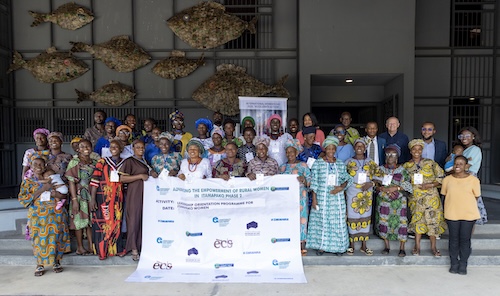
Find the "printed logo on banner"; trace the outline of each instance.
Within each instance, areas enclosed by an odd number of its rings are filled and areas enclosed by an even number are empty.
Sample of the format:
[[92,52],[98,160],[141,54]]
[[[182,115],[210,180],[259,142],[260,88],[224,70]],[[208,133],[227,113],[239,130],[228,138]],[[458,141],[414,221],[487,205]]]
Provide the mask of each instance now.
[[[194,256],[198,255],[199,253],[197,249],[193,247],[187,251],[187,255],[189,256],[193,255]],[[186,258],[186,263],[200,263],[200,259],[195,257],[189,257],[191,258]]]
[[160,219],[159,218],[158,223],[174,223],[174,220],[164,220]]
[[188,256],[193,255],[198,255],[198,251],[197,249],[193,247],[194,248],[192,248],[187,251]]
[[216,263],[215,265],[214,263],[214,268],[216,269],[223,268],[227,268],[234,267],[234,263]]
[[247,231],[245,232],[245,236],[260,236],[260,231],[250,231],[250,229],[257,229],[258,227],[258,223],[256,221],[252,221],[248,223],[247,222],[246,227]]
[[289,189],[289,187],[273,187],[275,186],[271,187],[271,191],[288,191]]
[[168,262],[169,261],[165,262],[156,261],[153,265],[152,268],[155,270],[171,270],[173,266],[172,263]]
[[271,218],[271,221],[289,221],[289,218]]
[[212,220],[213,223],[219,224],[219,227],[224,227],[228,225],[231,219],[229,218],[223,218],[213,217]]
[[158,280],[163,278],[164,277],[155,276],[148,275],[144,276],[145,279],[152,280]]
[[228,276],[224,274],[219,275],[215,276],[215,279],[224,279],[228,278]]
[[250,270],[252,271],[247,271],[245,277],[260,277],[261,275],[260,276],[259,271],[255,270]]
[[162,245],[162,248],[169,248],[172,244],[175,241],[171,240],[165,240],[161,237],[158,237],[156,240],[157,243]]
[[214,245],[215,248],[232,248],[233,246],[233,241],[229,239],[226,240],[216,239],[213,245]]
[[273,244],[279,242],[290,242],[290,238],[271,238],[271,241]]
[[188,231],[186,231],[186,236],[190,237],[191,236],[201,236],[203,235],[202,232],[194,232],[192,233]]
[[161,195],[167,195],[170,189],[171,188],[161,188],[161,187],[157,185],[156,188],[156,189],[160,194]]
[[274,266],[278,266],[280,270],[281,269],[285,269],[289,267],[290,263],[290,261],[279,261],[275,259],[272,261],[272,265]]
[[261,254],[261,251],[244,251],[243,253],[244,255],[248,255]]

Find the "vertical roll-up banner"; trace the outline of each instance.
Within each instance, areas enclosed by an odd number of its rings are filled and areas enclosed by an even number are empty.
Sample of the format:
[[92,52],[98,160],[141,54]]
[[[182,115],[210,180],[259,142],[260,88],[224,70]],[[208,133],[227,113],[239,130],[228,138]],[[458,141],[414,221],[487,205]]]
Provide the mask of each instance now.
[[251,116],[255,121],[255,128],[257,136],[260,136],[266,133],[266,128],[267,120],[271,115],[276,114],[280,115],[282,119],[282,128],[284,132],[286,127],[287,121],[287,98],[265,97],[239,97],[240,117],[242,119],[247,116]]

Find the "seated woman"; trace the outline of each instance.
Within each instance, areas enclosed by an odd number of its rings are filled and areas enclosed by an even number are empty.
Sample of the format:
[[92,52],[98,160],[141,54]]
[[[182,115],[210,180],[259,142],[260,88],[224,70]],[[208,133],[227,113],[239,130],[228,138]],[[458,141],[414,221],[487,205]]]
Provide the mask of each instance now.
[[159,176],[165,169],[168,176],[177,176],[179,170],[182,159],[180,153],[176,152],[170,152],[170,147],[173,140],[173,136],[167,132],[160,133],[158,146],[162,152],[156,155],[152,158],[151,165],[155,171]]
[[213,146],[205,152],[202,156],[202,158],[206,154],[212,168],[215,164],[215,163],[222,159],[226,158],[226,154],[225,149],[222,144],[223,143],[224,133],[220,130],[215,130],[213,133],[212,138]]
[[270,140],[269,138],[259,138],[256,147],[257,147],[256,152],[257,157],[251,160],[248,164],[246,176],[251,180],[257,180],[257,174],[261,174],[264,176],[272,176],[278,174],[279,168],[277,161],[272,158],[268,156],[268,148]]
[[212,169],[209,160],[206,158],[201,158],[205,151],[202,143],[196,140],[190,140],[187,145],[188,158],[182,160],[178,174],[178,178],[190,182],[197,179],[203,179],[212,177]]
[[226,154],[226,158],[220,160],[215,163],[213,167],[212,174],[213,178],[221,178],[227,181],[228,180],[233,177],[244,177],[246,172],[246,166],[245,162],[240,159],[236,158],[237,149],[237,145],[232,142],[227,144],[225,148]]

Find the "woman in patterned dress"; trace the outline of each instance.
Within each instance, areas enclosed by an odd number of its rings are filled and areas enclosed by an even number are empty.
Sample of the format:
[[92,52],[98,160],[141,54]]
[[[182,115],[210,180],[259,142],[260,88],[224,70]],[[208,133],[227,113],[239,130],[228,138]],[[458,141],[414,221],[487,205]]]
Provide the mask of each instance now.
[[49,181],[43,184],[38,181],[43,179],[43,175],[46,170],[46,160],[44,156],[38,155],[33,155],[30,161],[29,165],[33,173],[31,177],[23,180],[21,184],[18,199],[23,206],[29,209],[30,234],[32,242],[34,255],[37,261],[37,265],[34,276],[42,276],[45,271],[45,265],[53,265],[53,271],[58,273],[63,271],[60,261],[64,253],[70,250],[70,243],[67,225],[67,212],[65,207],[56,210],[56,203],[55,198],[64,198],[66,197],[54,189]]
[[430,159],[422,159],[422,153],[425,142],[421,139],[413,139],[408,145],[412,158],[410,161],[406,162],[403,166],[408,172],[413,185],[413,193],[410,197],[408,204],[412,215],[409,227],[410,232],[415,233],[415,245],[412,254],[416,256],[420,255],[420,243],[422,234],[428,234],[431,244],[431,251],[436,258],[441,257],[441,253],[436,247],[436,237],[445,232],[446,225],[444,220],[443,209],[441,203],[441,199],[437,188],[441,185],[445,174],[442,168],[434,161]]
[[242,160],[236,157],[238,146],[233,142],[226,144],[225,150],[226,154],[226,158],[220,160],[214,164],[212,172],[213,178],[221,178],[227,181],[232,177],[244,177],[246,172],[246,163]]
[[309,220],[306,247],[309,249],[316,249],[316,255],[322,255],[326,252],[332,252],[339,256],[346,252],[349,245],[349,238],[346,221],[346,205],[344,191],[352,182],[352,177],[347,174],[346,168],[344,162],[336,159],[334,155],[339,141],[337,137],[333,136],[328,136],[323,142],[323,148],[325,148],[325,156],[318,158],[314,163],[311,170],[312,174],[312,178],[310,188],[312,191],[312,202]]
[[381,184],[378,189],[377,202],[376,224],[375,231],[384,241],[385,247],[381,254],[389,254],[390,250],[390,246],[389,241],[400,241],[400,246],[399,257],[406,257],[405,247],[405,243],[407,239],[407,229],[408,225],[407,216],[407,197],[405,192],[412,193],[413,191],[410,178],[406,169],[402,166],[397,164],[402,149],[396,144],[390,144],[385,148],[386,164],[379,167],[381,171],[384,175]]
[[167,132],[162,132],[159,137],[159,142],[158,146],[161,150],[161,154],[154,155],[152,159],[151,165],[155,172],[160,175],[164,169],[166,171],[168,176],[176,176],[179,170],[182,159],[180,153],[176,152],[170,152],[170,147],[173,140],[173,136]]
[[118,249],[118,241],[120,237],[121,224],[123,215],[123,200],[124,196],[123,189],[123,185],[119,180],[118,171],[123,164],[124,160],[120,158],[120,154],[123,148],[120,141],[111,139],[109,149],[112,157],[105,157],[100,159],[97,163],[90,183],[91,199],[89,203],[89,207],[92,215],[92,235],[94,244],[94,248],[100,260],[104,260],[109,256],[114,256],[123,251]]
[[364,139],[357,139],[354,143],[355,156],[346,161],[347,171],[349,175],[353,177],[353,184],[346,189],[347,205],[347,222],[349,233],[350,246],[347,251],[347,255],[354,255],[355,242],[361,241],[362,245],[360,251],[368,256],[373,255],[373,251],[367,247],[366,243],[369,239],[369,235],[371,226],[372,206],[373,200],[373,191],[375,184],[373,180],[382,176],[378,166],[373,160],[365,156],[366,146]]
[[291,139],[285,143],[286,154],[288,161],[280,167],[280,174],[298,174],[297,178],[300,184],[300,194],[299,198],[300,204],[300,230],[301,252],[304,257],[307,253],[306,246],[307,228],[308,214],[309,210],[308,203],[308,189],[311,179],[311,172],[306,163],[297,159],[298,154],[303,150],[298,139]]
[[24,154],[23,158],[22,167],[23,165],[22,174],[22,179],[31,177],[32,173],[29,166],[31,157],[34,153],[47,156],[49,154],[48,145],[48,141],[47,136],[49,135],[50,131],[44,128],[38,128],[33,131],[33,136],[35,143],[36,147],[27,149]]

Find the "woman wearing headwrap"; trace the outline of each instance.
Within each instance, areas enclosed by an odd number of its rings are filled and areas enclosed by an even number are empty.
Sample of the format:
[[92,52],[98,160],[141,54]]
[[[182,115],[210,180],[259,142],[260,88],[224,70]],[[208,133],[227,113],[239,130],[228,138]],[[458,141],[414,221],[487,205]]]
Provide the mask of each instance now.
[[411,214],[411,220],[409,226],[409,231],[415,234],[415,245],[413,249],[412,254],[417,256],[420,255],[420,243],[422,235],[426,234],[429,236],[431,244],[431,250],[434,256],[438,258],[442,256],[436,245],[436,237],[444,233],[446,226],[444,219],[440,195],[437,187],[440,187],[445,176],[443,169],[436,162],[431,159],[426,159],[422,158],[422,152],[425,145],[423,139],[413,139],[408,145],[412,159],[402,166],[408,171],[413,187],[413,193],[408,200],[408,204]]
[[184,122],[184,114],[178,110],[176,110],[169,115],[170,120],[173,128],[172,134],[174,137],[174,141],[171,145],[171,152],[179,152],[183,156],[187,149],[186,148],[189,141],[193,137],[191,133],[182,131],[185,127]]
[[347,159],[352,158],[355,154],[353,146],[345,141],[345,137],[346,133],[345,127],[343,125],[339,124],[340,125],[336,125],[334,129],[333,128],[329,135],[333,135],[335,136],[339,139],[339,143],[335,157],[345,162]]
[[308,189],[311,179],[311,172],[306,163],[296,159],[302,148],[298,139],[292,139],[285,142],[287,161],[288,162],[280,166],[280,174],[294,174],[299,176],[297,178],[300,184],[300,194],[299,198],[300,202],[300,230],[301,252],[304,257],[308,253],[305,247],[306,243],[308,214],[309,210],[308,203]]
[[120,125],[120,126],[116,128],[116,139],[118,139],[122,144],[124,148],[120,156],[122,159],[126,159],[132,156],[133,155],[133,151],[132,147],[131,142],[133,136],[132,134],[132,130],[129,126],[125,125]]
[[79,142],[83,139],[79,137],[75,137],[71,140],[70,144],[72,148],[75,153],[78,153],[78,146]]
[[208,158],[211,166],[214,167],[215,163],[222,159],[226,158],[226,154],[224,146],[223,147],[224,132],[220,130],[215,130],[212,135],[212,138],[213,146],[205,152],[202,156]]
[[64,206],[56,210],[56,198],[61,199],[67,197],[56,190],[50,182],[42,184],[43,175],[47,169],[45,164],[46,158],[40,155],[33,155],[29,162],[32,169],[32,175],[22,181],[18,197],[19,201],[24,207],[28,208],[28,216],[30,227],[30,237],[32,241],[34,255],[37,261],[37,265],[34,276],[42,276],[45,271],[45,265],[52,265],[54,272],[59,273],[63,271],[60,261],[64,253],[70,251],[70,241],[67,226],[67,212]]
[[165,169],[168,176],[176,176],[178,173],[182,159],[182,156],[177,152],[171,152],[170,149],[171,144],[173,141],[173,136],[167,132],[160,133],[158,146],[162,152],[154,156],[151,161],[151,165],[154,170],[160,175]]
[[121,121],[113,117],[108,117],[105,121],[104,127],[105,135],[97,140],[94,146],[94,152],[98,153],[102,157],[108,157],[111,155],[109,149],[110,145],[110,141],[116,137],[116,129],[121,125]]
[[309,220],[306,247],[309,249],[316,249],[316,255],[322,255],[326,252],[332,252],[339,256],[346,252],[349,245],[349,238],[346,221],[346,205],[344,191],[352,182],[352,178],[347,172],[344,162],[336,159],[334,155],[339,141],[337,137],[329,136],[323,142],[323,147],[325,150],[325,155],[317,159],[314,163],[311,170],[312,174],[312,178],[310,188],[312,192],[312,202]]
[[286,162],[285,143],[288,139],[293,139],[290,134],[281,132],[282,119],[280,115],[274,114],[268,118],[267,123],[267,127],[269,131],[267,135],[260,136],[263,138],[267,138],[270,140],[269,149],[269,156],[277,161],[279,166]]
[[258,175],[268,176],[272,176],[278,173],[279,169],[279,166],[276,160],[268,156],[268,147],[270,142],[269,138],[262,138],[262,137],[258,139],[256,146],[256,157],[249,161],[246,176],[251,180],[256,180]]
[[34,148],[27,149],[24,154],[22,164],[23,168],[22,173],[22,179],[31,177],[32,173],[29,166],[31,157],[35,152],[38,154],[47,156],[49,154],[48,147],[48,142],[47,137],[50,131],[44,128],[38,128],[34,130],[33,135],[36,147]]
[[49,150],[50,152],[48,156],[48,160],[46,164],[47,168],[53,171],[57,174],[61,176],[63,180],[67,183],[67,179],[64,176],[68,165],[72,158],[71,155],[62,151],[63,135],[59,132],[51,132],[47,137],[49,145]]
[[[249,128],[253,128],[255,132],[255,120],[250,116],[245,116],[241,121],[241,128],[240,126],[241,131],[240,132],[241,134],[239,138],[241,140],[242,144],[240,147],[244,146],[246,142],[245,135],[244,136],[245,130],[245,129]],[[254,136],[252,144],[255,145],[256,141],[256,140],[255,136]]]
[[237,158],[236,155],[238,147],[235,143],[231,142],[226,145],[225,149],[226,157],[216,162],[213,166],[212,174],[213,178],[221,178],[227,181],[231,178],[236,177],[244,177],[247,169],[246,163],[242,160]]
[[301,130],[304,136],[303,148],[304,146],[303,151],[299,153],[298,158],[299,160],[307,163],[310,169],[317,158],[319,157],[322,152],[322,148],[318,145],[314,144],[315,138],[315,134],[317,130],[315,127],[309,126],[311,127],[305,127]]
[[201,118],[197,120],[196,119],[195,124],[196,130],[198,131],[198,135],[197,137],[193,137],[192,139],[196,139],[200,141],[203,145],[205,149],[206,150],[210,149],[214,144],[211,137],[207,136],[210,135],[213,127],[212,121],[206,118]]
[[208,159],[201,156],[205,153],[205,150],[203,144],[197,140],[190,140],[187,145],[188,158],[182,160],[178,174],[178,176],[181,180],[185,180],[191,182],[194,180],[199,179],[212,178],[212,168]]
[[373,190],[375,186],[374,179],[382,177],[382,174],[377,164],[371,159],[365,156],[366,146],[364,139],[359,138],[354,142],[355,156],[349,159],[345,162],[348,174],[353,177],[353,183],[346,189],[347,207],[347,221],[350,245],[347,251],[347,255],[353,255],[355,248],[355,242],[361,242],[362,244],[360,251],[368,256],[373,255],[373,251],[367,247],[366,243],[369,239],[369,235],[371,226],[372,209],[373,197]]
[[[323,142],[325,138],[325,134],[324,133],[318,126],[318,122],[315,115],[314,114],[309,112],[303,115],[303,128],[308,127],[312,127],[316,129],[315,138],[314,143],[320,146],[322,146],[322,142]],[[302,132],[303,131],[299,131],[295,137],[299,140],[302,145],[304,144],[304,136]]]
[[399,257],[406,257],[405,247],[405,243],[407,239],[407,194],[413,192],[410,176],[406,170],[402,165],[398,165],[398,159],[401,154],[401,148],[396,144],[389,144],[385,149],[385,156],[386,164],[379,167],[383,174],[382,182],[378,189],[375,233],[383,239],[384,239],[385,247],[381,254],[389,254],[390,250],[390,246],[389,241],[400,241],[400,246]]

